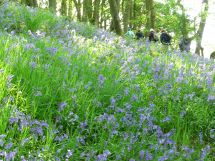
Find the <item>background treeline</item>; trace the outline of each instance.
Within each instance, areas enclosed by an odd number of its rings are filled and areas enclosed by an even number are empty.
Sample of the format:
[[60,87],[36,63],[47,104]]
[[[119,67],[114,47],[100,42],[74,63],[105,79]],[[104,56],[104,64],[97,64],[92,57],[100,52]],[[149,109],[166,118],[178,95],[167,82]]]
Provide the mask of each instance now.
[[72,19],[84,22],[88,22],[98,27],[103,28],[107,30],[113,31],[120,35],[127,31],[128,27],[130,27],[136,30],[140,29],[144,30],[145,34],[152,28],[158,30],[161,28],[165,28],[169,32],[174,33],[174,37],[177,41],[181,37],[189,38],[193,40],[194,38],[196,41],[196,53],[200,55],[202,47],[201,44],[206,20],[208,11],[208,0],[202,1],[202,9],[200,14],[199,12],[199,17],[189,17],[181,1],[182,0],[172,0],[164,1],[164,3],[161,3],[154,0],[41,0],[12,0],[34,7],[43,7],[48,8],[57,14],[67,16]]

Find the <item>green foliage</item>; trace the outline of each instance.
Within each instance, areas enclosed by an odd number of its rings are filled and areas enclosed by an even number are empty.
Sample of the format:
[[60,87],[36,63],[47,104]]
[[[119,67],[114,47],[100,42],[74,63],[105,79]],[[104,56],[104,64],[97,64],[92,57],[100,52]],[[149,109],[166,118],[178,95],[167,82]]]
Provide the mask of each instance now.
[[[191,21],[185,11],[185,13],[183,13],[179,5],[175,0],[170,0],[172,1],[167,1],[169,2],[164,4],[162,3],[157,3],[156,5],[156,9],[157,17],[156,22],[157,28],[164,28],[169,32],[174,32],[176,40],[177,38],[178,40],[181,36],[186,35],[194,30],[192,26]],[[183,25],[186,24],[186,26]],[[184,33],[185,31],[185,34]]]
[[[101,159],[112,160],[145,159],[142,152],[154,158],[150,160],[157,160],[166,155],[171,160],[213,160],[215,125],[213,116],[215,115],[214,102],[214,62],[195,57],[189,53],[176,52],[159,44],[152,44],[148,50],[143,42],[131,41],[127,42],[123,39],[105,31],[95,28],[88,24],[71,22],[63,17],[58,18],[46,11],[26,8],[12,3],[0,10],[4,14],[1,18],[0,43],[0,143],[1,159],[9,158],[19,160],[24,159],[29,160],[97,160]],[[20,34],[11,34],[15,30]],[[36,33],[37,29],[41,31],[41,34]],[[6,16],[12,12],[12,17]],[[7,27],[7,32],[1,30]],[[22,25],[18,26],[21,21]]]
[[[52,28],[57,23],[58,19],[57,17],[53,17],[53,16],[47,9],[46,11],[41,9],[32,9],[21,6],[19,4],[15,3],[13,3],[7,7],[8,4],[6,2],[5,7],[1,7],[1,11],[2,21],[0,25],[1,28],[9,32],[14,31],[18,33],[22,33],[28,31],[28,30],[32,31],[41,30],[45,32],[46,32]],[[22,10],[22,13],[20,13],[20,10]]]

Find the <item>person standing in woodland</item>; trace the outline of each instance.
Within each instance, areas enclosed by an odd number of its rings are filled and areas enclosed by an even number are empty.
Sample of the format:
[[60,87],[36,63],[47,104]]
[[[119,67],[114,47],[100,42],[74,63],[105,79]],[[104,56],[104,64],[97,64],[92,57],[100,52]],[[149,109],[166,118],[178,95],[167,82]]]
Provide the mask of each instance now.
[[184,38],[182,37],[179,42],[179,48],[182,53],[184,51],[189,52],[190,50],[191,40],[188,38]]
[[142,33],[139,29],[136,33],[136,39],[139,40],[144,38],[143,31]]
[[163,28],[161,32],[160,39],[161,43],[165,45],[170,45],[171,44],[171,40],[172,38]]
[[158,40],[158,38],[154,30],[155,29],[150,29],[149,37],[148,37],[150,42],[157,42]]
[[128,30],[125,35],[127,37],[131,38],[135,38],[135,35],[131,28],[128,28]]

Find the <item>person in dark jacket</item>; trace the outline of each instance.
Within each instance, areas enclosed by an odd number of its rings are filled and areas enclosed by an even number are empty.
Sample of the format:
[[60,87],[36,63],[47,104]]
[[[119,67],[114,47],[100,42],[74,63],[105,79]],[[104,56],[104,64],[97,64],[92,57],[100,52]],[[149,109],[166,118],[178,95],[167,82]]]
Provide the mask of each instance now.
[[155,29],[150,29],[149,37],[149,41],[152,42],[157,42],[158,40],[158,38],[154,30]]
[[138,30],[136,34],[134,35],[136,35],[136,39],[139,40],[139,39],[143,39],[144,37],[143,33],[139,30]]
[[163,28],[161,32],[160,39],[161,43],[165,45],[170,45],[171,43],[171,37]]
[[182,53],[184,51],[189,52],[190,50],[191,40],[188,38],[181,38],[179,42],[179,48]]

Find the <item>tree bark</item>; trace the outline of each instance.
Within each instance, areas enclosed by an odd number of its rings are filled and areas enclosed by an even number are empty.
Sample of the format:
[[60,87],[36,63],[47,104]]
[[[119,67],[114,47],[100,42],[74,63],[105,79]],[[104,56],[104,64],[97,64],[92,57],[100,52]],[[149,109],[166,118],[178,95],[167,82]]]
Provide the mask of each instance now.
[[92,0],[84,0],[83,3],[83,14],[82,21],[87,22],[87,21],[92,22]]
[[[132,12],[133,12],[132,20],[136,20],[137,16],[136,11],[137,6],[136,2],[137,4],[136,0],[134,0],[133,4],[133,8]],[[135,25],[132,27],[137,28],[137,23],[132,24]],[[138,27],[142,25],[140,23],[140,25]],[[139,13],[138,12],[138,14],[139,14]]]
[[111,14],[114,26],[114,28],[115,32],[119,35],[121,35],[122,32],[120,23],[119,12],[119,5],[118,5],[119,3],[114,0],[107,0],[109,1],[110,9]]
[[67,0],[62,0],[61,5],[61,15],[65,15],[66,17],[67,13]]
[[202,5],[201,18],[199,28],[198,27],[196,38],[196,48],[195,53],[201,56],[204,56],[203,49],[202,44],[201,46],[202,40],[203,35],[206,22],[208,11],[209,7],[208,2],[208,0],[204,0],[202,1]]
[[99,16],[100,4],[100,0],[96,0],[94,1],[94,5],[93,18],[92,23],[98,27],[99,27]]
[[150,28],[154,28],[155,26],[155,17],[154,4],[153,0],[145,0],[146,12],[146,17],[147,21],[146,23],[146,27],[149,31]]
[[[105,23],[106,24],[105,22],[106,20],[105,21],[106,17],[105,19],[106,15],[105,10],[104,9],[106,0],[102,0],[101,5],[101,9],[100,16],[101,18],[99,27],[100,26],[102,28],[104,26],[106,27]],[[103,24],[104,22],[104,25]]]
[[52,12],[56,13],[56,4],[57,6],[56,0],[49,0],[49,8]]
[[124,31],[125,33],[128,29],[128,27],[130,20],[131,16],[131,12],[132,0],[126,0],[125,3],[124,12],[123,17],[123,21]]
[[71,18],[73,18],[73,14],[72,13],[73,7],[72,0],[69,0],[69,5],[68,12],[68,16]]
[[81,9],[82,5],[80,0],[76,1],[78,0],[73,0],[73,2],[74,2],[77,13],[77,17],[78,21],[81,21],[82,20]]

